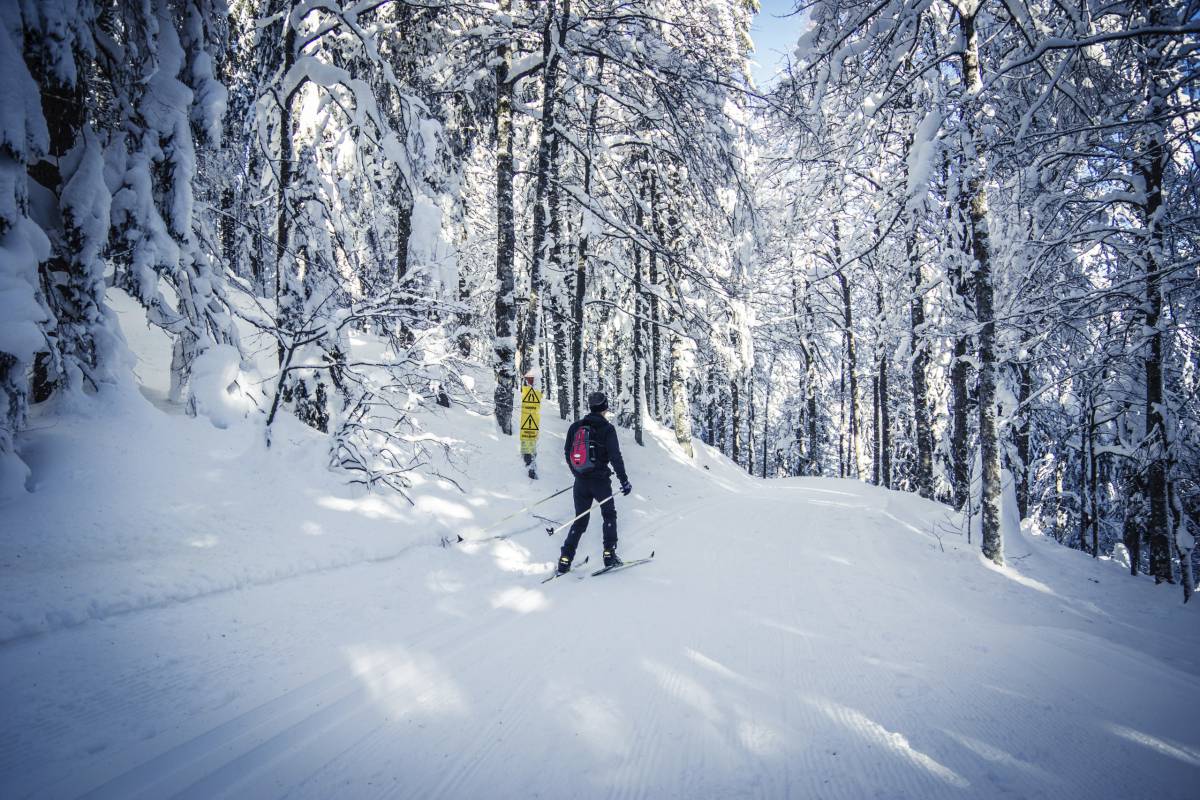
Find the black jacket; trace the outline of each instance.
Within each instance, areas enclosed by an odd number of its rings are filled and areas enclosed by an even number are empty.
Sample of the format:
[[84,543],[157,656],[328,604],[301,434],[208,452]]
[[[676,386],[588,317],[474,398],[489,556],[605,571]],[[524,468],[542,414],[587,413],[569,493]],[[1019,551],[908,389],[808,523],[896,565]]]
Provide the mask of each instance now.
[[624,484],[628,481],[615,427],[599,413],[591,413],[572,424],[568,430],[564,447],[564,457],[570,466],[570,451],[575,434],[581,424],[589,424],[594,430],[596,442],[595,455],[597,462],[595,471],[583,477],[608,477],[613,473],[607,468],[610,463],[620,482]]

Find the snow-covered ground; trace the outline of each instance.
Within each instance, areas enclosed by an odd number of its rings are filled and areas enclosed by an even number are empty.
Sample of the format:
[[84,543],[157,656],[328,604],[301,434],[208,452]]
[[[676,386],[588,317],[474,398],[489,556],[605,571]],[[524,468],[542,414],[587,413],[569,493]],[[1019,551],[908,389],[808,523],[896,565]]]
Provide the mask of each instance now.
[[[174,412],[164,398],[162,353],[126,318],[126,331],[140,358],[141,387],[111,393],[89,409],[39,418],[25,441],[36,493],[0,509],[0,702],[0,797],[265,797],[560,798],[902,797],[1193,798],[1200,792],[1200,625],[1177,593],[1033,536],[1009,540],[1007,569],[986,566],[940,505],[846,480],[755,481],[703,446],[691,463],[652,425],[644,449],[621,433],[635,493],[618,501],[623,556],[657,552],[654,563],[611,575],[540,583],[559,547],[528,515],[502,528],[512,539],[442,546],[443,538],[478,537],[495,520],[570,482],[557,457],[565,426],[546,408],[541,482],[522,478],[513,441],[496,437],[490,419],[458,407],[428,419],[430,428],[462,440],[454,479],[418,485],[415,504],[348,488],[327,470],[319,443],[298,427],[286,427],[269,452],[249,425],[221,430]],[[571,515],[565,495],[537,511],[559,521]],[[594,523],[579,553],[599,559],[599,531]]]

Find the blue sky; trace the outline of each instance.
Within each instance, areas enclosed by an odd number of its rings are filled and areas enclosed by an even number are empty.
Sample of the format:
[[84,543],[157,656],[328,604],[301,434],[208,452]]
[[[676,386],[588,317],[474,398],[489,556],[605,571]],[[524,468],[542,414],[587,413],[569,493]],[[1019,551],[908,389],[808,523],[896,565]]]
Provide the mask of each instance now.
[[798,37],[802,26],[801,15],[783,16],[794,10],[794,0],[760,0],[761,10],[756,17],[751,29],[751,34],[755,44],[754,59],[757,63],[752,70],[756,82],[760,87],[764,86],[783,60],[785,54],[790,53]]

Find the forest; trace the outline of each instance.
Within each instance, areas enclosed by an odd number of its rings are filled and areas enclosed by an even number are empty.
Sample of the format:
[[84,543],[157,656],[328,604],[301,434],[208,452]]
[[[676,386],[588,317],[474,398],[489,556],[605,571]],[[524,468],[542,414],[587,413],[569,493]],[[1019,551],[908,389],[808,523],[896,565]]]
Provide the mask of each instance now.
[[[115,292],[131,297],[171,342],[170,404],[222,426],[233,396],[270,447],[282,416],[294,417],[327,439],[328,467],[370,490],[410,496],[433,451],[453,446],[426,431],[440,407],[467,406],[493,415],[498,436],[512,437],[511,473],[538,478],[538,458],[520,455],[514,429],[518,385],[528,377],[545,392],[548,413],[575,420],[589,391],[607,392],[615,420],[639,446],[650,421],[666,426],[686,452],[699,439],[763,480],[804,475],[855,478],[962,509],[966,538],[998,565],[1012,523],[1191,595],[1196,583],[1200,488],[1200,4],[1197,0],[800,0],[791,8],[803,31],[776,79],[759,87],[749,74],[755,0],[0,0],[0,498],[25,492],[24,435],[38,409],[81,407],[135,370],[109,302]],[[271,371],[259,370],[249,333],[269,339]],[[390,343],[383,357],[354,346],[367,333]]]

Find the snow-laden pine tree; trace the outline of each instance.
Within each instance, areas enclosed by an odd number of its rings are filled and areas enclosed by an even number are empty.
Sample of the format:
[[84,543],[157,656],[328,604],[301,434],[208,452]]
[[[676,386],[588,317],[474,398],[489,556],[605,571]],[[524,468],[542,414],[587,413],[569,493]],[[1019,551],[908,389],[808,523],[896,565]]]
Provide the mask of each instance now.
[[[24,31],[7,23],[0,32],[0,67],[7,79],[0,85],[0,193],[0,399],[0,501],[24,492],[28,469],[16,452],[16,436],[24,426],[32,396],[30,373],[40,352],[46,358],[53,320],[39,282],[39,265],[48,259],[52,249],[46,233],[31,216],[29,167],[47,157],[50,144],[48,127],[41,108],[39,87],[22,58]],[[3,4],[5,22],[18,18],[12,1]]]

